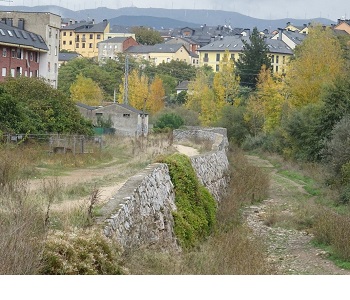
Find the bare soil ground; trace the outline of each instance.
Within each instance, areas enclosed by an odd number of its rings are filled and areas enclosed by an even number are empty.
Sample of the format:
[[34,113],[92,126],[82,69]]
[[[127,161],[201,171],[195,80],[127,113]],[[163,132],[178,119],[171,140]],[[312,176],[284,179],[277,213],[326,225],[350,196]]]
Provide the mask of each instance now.
[[271,184],[269,198],[261,203],[248,207],[244,212],[246,224],[253,230],[254,234],[262,238],[266,243],[268,250],[269,260],[276,270],[279,275],[291,274],[304,275],[349,275],[350,271],[339,268],[331,261],[327,258],[329,254],[321,249],[316,248],[311,244],[312,234],[306,231],[295,229],[287,226],[269,225],[267,221],[271,213],[275,211],[280,219],[288,219],[296,212],[295,208],[305,197],[306,192],[301,184],[282,176],[276,173],[274,166],[267,161],[254,156],[247,156],[250,163],[266,169],[270,173],[271,179]]

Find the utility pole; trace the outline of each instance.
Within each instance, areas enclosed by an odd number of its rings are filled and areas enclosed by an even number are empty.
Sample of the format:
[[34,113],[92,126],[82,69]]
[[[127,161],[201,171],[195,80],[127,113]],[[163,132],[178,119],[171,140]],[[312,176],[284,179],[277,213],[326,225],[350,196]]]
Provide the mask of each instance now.
[[128,77],[129,67],[128,56],[126,53],[125,62],[125,72],[124,76],[125,74],[124,87],[124,97],[123,102],[124,104],[128,104]]

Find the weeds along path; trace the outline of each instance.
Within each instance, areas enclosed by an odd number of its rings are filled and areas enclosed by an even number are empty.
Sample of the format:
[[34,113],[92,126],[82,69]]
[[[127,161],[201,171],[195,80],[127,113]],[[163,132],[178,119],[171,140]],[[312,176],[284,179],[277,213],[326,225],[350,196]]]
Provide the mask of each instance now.
[[272,265],[279,275],[293,274],[328,275],[349,275],[350,271],[338,268],[332,261],[327,259],[327,252],[316,248],[311,244],[312,234],[304,230],[297,230],[302,224],[300,223],[306,221],[303,213],[306,207],[311,208],[313,201],[312,196],[305,191],[303,183],[298,180],[292,180],[278,173],[275,167],[267,161],[255,156],[247,156],[250,163],[256,166],[263,168],[269,172],[271,180],[269,198],[261,203],[253,205],[245,209],[244,214],[246,224],[250,227],[255,235],[262,238],[267,244],[269,260]]
[[[152,156],[145,154],[143,155],[139,155],[132,157],[126,162],[120,163],[119,159],[107,163],[92,167],[81,168],[65,172],[65,175],[57,176],[47,176],[43,179],[37,179],[29,180],[29,191],[34,192],[39,191],[43,186],[43,181],[50,182],[54,182],[55,188],[66,189],[86,190],[92,192],[96,187],[99,191],[99,204],[105,203],[116,194],[126,181],[129,178],[145,167],[152,160]],[[55,205],[55,209],[64,211],[68,209],[74,208],[74,206],[78,206],[87,201],[89,197],[73,196]],[[174,149],[173,150],[189,156],[199,155],[198,149],[191,147],[180,145],[173,145]]]

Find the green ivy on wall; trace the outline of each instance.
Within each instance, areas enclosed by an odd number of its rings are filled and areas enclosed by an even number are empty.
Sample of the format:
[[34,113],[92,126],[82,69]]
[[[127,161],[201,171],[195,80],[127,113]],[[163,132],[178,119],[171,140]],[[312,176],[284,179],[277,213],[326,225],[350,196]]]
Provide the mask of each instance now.
[[175,234],[179,241],[182,248],[191,249],[211,233],[216,221],[217,202],[205,187],[199,183],[198,179],[189,159],[186,155],[178,154],[174,154],[163,159],[162,162],[168,165],[171,178],[174,185],[175,193],[175,201],[177,208],[173,213],[175,225]]

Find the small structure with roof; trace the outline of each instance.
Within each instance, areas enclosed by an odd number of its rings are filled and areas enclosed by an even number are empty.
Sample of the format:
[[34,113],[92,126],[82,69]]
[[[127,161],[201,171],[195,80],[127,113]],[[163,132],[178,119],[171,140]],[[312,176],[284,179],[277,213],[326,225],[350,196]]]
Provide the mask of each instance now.
[[148,124],[148,113],[136,109],[126,104],[113,103],[105,106],[89,106],[85,104],[81,103],[77,103],[77,106],[81,114],[86,118],[92,121],[95,126],[98,126],[99,120],[110,123],[111,128],[115,129],[115,134],[125,136],[137,137],[142,136],[147,136],[149,127]]

